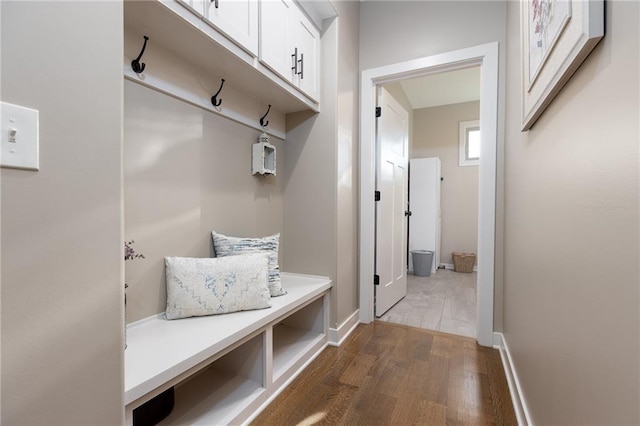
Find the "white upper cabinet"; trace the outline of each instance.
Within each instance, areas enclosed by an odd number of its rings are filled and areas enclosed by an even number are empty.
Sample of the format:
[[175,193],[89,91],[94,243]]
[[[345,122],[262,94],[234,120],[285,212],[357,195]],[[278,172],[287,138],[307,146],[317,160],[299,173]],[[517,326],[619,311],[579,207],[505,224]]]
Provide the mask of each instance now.
[[296,7],[291,0],[263,0],[260,4],[260,58],[261,62],[287,80],[292,81],[294,62],[293,56],[290,50],[289,34],[291,30],[291,25],[292,10]]
[[186,0],[185,2],[204,16],[205,20],[209,22],[251,53],[258,56],[258,0]]
[[320,34],[314,25],[298,7],[291,0],[261,0],[260,19],[261,30],[260,39],[260,61],[265,65],[286,79],[314,100],[318,100],[318,77]]
[[320,36],[318,31],[308,18],[300,11],[296,10],[296,19],[293,20],[293,28],[294,56],[296,47],[299,56],[296,63],[297,67],[294,77],[294,84],[298,86],[302,91],[317,101],[319,96],[318,74],[319,56]]

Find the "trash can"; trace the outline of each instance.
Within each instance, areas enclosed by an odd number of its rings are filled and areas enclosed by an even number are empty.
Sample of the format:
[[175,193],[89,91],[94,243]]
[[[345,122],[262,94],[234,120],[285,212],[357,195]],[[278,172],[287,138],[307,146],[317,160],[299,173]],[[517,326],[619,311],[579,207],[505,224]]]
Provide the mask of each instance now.
[[415,276],[427,277],[431,275],[432,264],[434,252],[426,250],[415,250],[411,251],[413,263],[413,271]]

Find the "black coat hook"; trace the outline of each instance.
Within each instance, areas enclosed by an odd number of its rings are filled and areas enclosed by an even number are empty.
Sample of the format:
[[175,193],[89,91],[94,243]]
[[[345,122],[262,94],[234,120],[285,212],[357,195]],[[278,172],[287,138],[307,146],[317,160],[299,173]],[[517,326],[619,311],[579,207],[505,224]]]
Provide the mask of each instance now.
[[132,61],[131,64],[133,71],[139,74],[143,72],[145,68],[146,65],[144,63],[140,63],[140,60],[145,50],[149,37],[143,35],[144,39],[144,43],[141,51],[137,58]]
[[223,79],[221,79],[221,83],[220,87],[216,93],[212,96],[211,101],[212,105],[216,107],[220,106],[222,102],[222,99],[219,99],[218,101],[217,97],[220,93],[223,87],[225,80]]
[[271,105],[268,105],[268,109],[266,113],[260,118],[260,124],[263,128],[264,127],[268,126],[269,122],[270,121],[265,121],[265,119],[270,111]]

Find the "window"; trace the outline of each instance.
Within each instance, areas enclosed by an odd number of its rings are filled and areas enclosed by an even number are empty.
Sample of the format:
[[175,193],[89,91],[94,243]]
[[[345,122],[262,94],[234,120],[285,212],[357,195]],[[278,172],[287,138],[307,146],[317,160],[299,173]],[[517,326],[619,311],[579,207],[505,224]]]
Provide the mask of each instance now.
[[479,165],[480,155],[480,131],[478,119],[473,121],[466,121],[460,122],[459,129],[459,166],[475,166]]

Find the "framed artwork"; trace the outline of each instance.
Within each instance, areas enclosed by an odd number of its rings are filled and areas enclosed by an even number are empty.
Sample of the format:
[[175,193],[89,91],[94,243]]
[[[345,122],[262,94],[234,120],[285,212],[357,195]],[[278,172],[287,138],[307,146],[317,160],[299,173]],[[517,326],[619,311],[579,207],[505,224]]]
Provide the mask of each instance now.
[[522,131],[529,130],[557,94],[604,35],[604,0],[521,0],[521,13],[522,111]]

